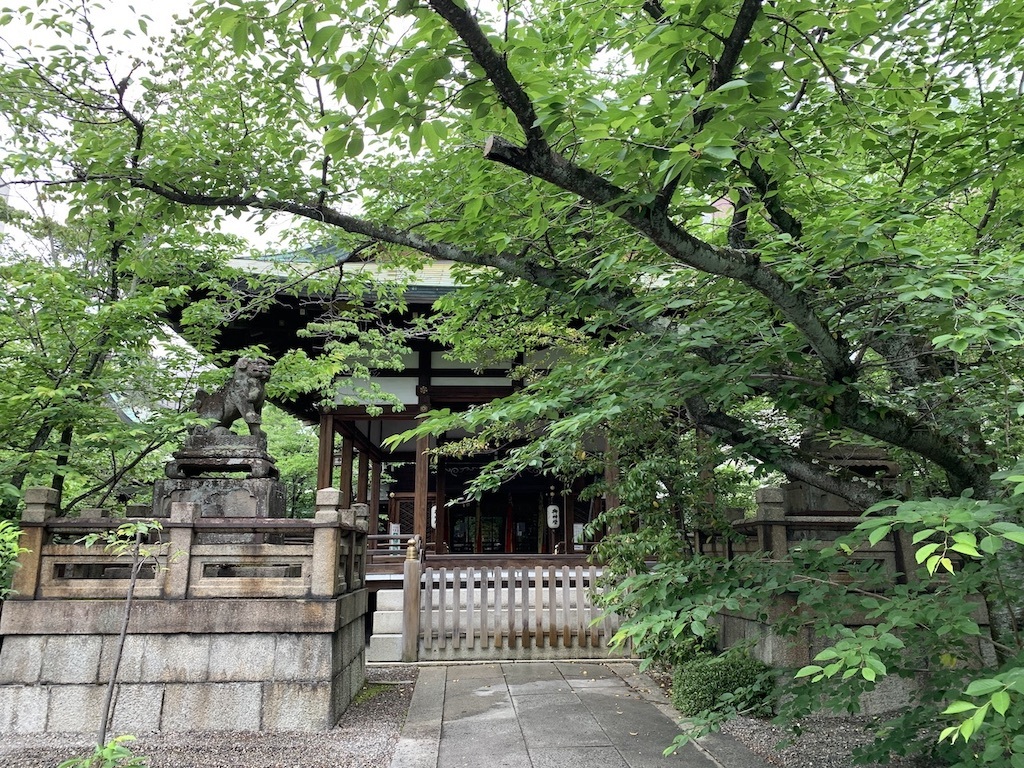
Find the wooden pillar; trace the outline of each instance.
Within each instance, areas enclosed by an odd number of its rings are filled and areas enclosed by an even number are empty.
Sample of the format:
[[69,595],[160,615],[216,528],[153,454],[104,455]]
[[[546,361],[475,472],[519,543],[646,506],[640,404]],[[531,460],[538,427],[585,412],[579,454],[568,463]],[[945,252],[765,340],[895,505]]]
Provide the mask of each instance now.
[[407,549],[407,555],[404,564],[403,584],[402,661],[408,663],[415,663],[418,659],[418,652],[420,629],[421,603],[420,591],[421,587],[421,567],[415,541],[410,538]]
[[438,456],[437,461],[435,485],[435,496],[436,514],[434,536],[434,551],[438,554],[443,554],[445,541],[447,537],[447,517],[445,503],[445,475],[444,468],[445,464],[443,456]]
[[421,435],[416,442],[414,497],[414,533],[420,535],[423,542],[427,542],[427,534],[429,486],[429,436]]
[[320,427],[317,472],[317,489],[332,487],[334,455],[334,416],[330,413],[321,414]]
[[371,532],[375,533],[379,531],[379,515],[381,496],[382,463],[379,461],[372,461],[370,465],[371,469],[370,492],[369,504],[370,512],[370,528]]
[[573,533],[575,518],[575,510],[577,497],[576,486],[575,482],[564,490],[562,497],[562,530],[563,552],[568,553],[573,552]]
[[340,505],[342,509],[350,509],[352,502],[352,487],[353,471],[354,449],[353,441],[347,437],[343,437],[342,442],[342,455],[339,482],[341,494]]
[[356,503],[368,503],[369,468],[370,470],[369,454],[362,450],[359,454],[359,459],[356,488]]

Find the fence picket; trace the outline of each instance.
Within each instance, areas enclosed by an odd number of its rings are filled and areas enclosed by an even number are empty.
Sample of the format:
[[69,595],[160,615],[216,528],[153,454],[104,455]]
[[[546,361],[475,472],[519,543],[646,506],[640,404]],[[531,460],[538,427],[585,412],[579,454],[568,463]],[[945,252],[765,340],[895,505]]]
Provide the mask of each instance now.
[[461,585],[462,569],[456,568],[453,571],[452,608],[452,630],[453,648],[458,650],[461,646],[461,628],[460,624],[461,612]]
[[553,648],[557,647],[557,595],[556,572],[554,566],[549,566],[547,570],[548,590],[548,641],[549,647]]
[[467,649],[473,649],[475,642],[475,590],[476,572],[475,568],[467,568],[465,572],[466,576],[466,615]]
[[447,646],[447,613],[446,609],[447,597],[447,569],[441,568],[439,571],[440,580],[438,593],[439,603],[438,613],[439,615],[439,647],[444,650]]
[[512,649],[516,648],[516,642],[517,638],[516,634],[515,617],[515,569],[509,567],[508,586],[507,626],[508,630],[508,647]]
[[562,586],[562,640],[563,648],[571,648],[571,643],[572,632],[571,625],[571,591],[569,570],[568,566],[563,566],[561,570]]
[[[589,613],[588,622],[590,624],[591,642],[591,648],[598,647],[599,643],[599,624],[594,621],[596,617],[595,612],[595,607],[592,601],[588,600]],[[591,566],[589,570],[589,585],[592,587],[596,581],[596,566]]]
[[583,574],[583,570],[582,566],[577,566],[575,570],[575,577],[577,608],[577,647],[582,648],[587,647],[586,620],[584,599]]
[[434,615],[433,600],[433,569],[428,567],[425,571],[425,583],[423,592],[424,620],[421,624],[424,647],[427,651],[432,650],[433,644],[433,619]]
[[529,583],[529,569],[524,568],[519,571],[521,575],[522,636],[522,647],[529,650],[532,646],[532,638],[530,630],[530,622]]
[[504,645],[502,638],[502,588],[504,584],[502,581],[502,568],[495,568],[495,647],[500,648]]

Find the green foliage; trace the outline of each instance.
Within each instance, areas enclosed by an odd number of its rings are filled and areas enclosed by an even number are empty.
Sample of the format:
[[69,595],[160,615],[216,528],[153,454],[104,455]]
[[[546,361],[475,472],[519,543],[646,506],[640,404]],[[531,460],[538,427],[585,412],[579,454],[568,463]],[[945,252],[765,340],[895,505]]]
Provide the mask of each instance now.
[[263,409],[263,428],[268,436],[268,450],[274,458],[280,474],[280,480],[285,484],[287,517],[310,517],[314,512],[317,474],[318,440],[315,429],[290,416],[278,408],[268,404]]
[[115,556],[131,556],[139,565],[146,560],[166,553],[166,546],[157,541],[153,547],[148,545],[152,537],[162,531],[161,522],[155,520],[139,520],[123,523],[113,530],[90,533],[78,540],[88,548],[101,543],[106,552]]
[[[1024,643],[1020,628],[1024,565],[1024,491],[1019,468],[998,474],[996,481],[1006,491],[993,500],[978,500],[969,496],[877,505],[852,534],[828,543],[807,542],[784,560],[742,555],[728,561],[703,555],[666,561],[622,578],[609,592],[610,605],[627,618],[615,640],[631,639],[639,648],[671,647],[671,640],[705,635],[713,617],[722,611],[771,622],[779,637],[819,637],[829,641],[811,663],[793,672],[777,700],[779,721],[793,721],[823,707],[839,713],[858,713],[862,694],[873,690],[887,677],[899,678],[913,686],[912,705],[874,722],[875,743],[859,752],[865,760],[885,763],[891,755],[919,755],[933,764],[1013,766],[1020,762]],[[883,539],[879,531],[900,536],[914,549],[917,571],[897,579],[870,559],[852,559]],[[714,728],[724,714],[713,712],[697,719],[699,728]],[[981,622],[986,615],[991,621],[992,639]],[[795,610],[780,616],[779,605],[792,605]]]
[[0,509],[12,518],[22,488],[32,484],[62,489],[66,512],[82,505],[114,507],[148,484],[166,458],[164,444],[185,428],[181,399],[197,356],[173,336],[165,317],[184,297],[183,286],[163,269],[160,252],[175,238],[146,236],[129,228],[147,212],[145,206],[113,216],[104,206],[80,211],[76,222],[63,226],[43,216],[23,216],[8,237],[0,239],[0,276],[5,286],[0,305],[0,441]]
[[[0,112],[11,126],[4,150],[5,181],[41,180],[69,209],[70,227],[90,234],[86,275],[46,269],[16,282],[19,304],[0,314],[0,342],[32,364],[0,368],[1,423],[17,450],[0,456],[10,486],[22,487],[22,475],[63,477],[65,430],[108,437],[116,430],[97,420],[96,395],[117,389],[70,363],[140,358],[146,331],[133,322],[177,301],[186,324],[235,322],[282,291],[322,294],[338,313],[310,330],[309,345],[277,363],[278,395],[336,400],[338,378],[392,366],[406,343],[383,315],[403,313],[401,292],[373,289],[337,257],[283,271],[287,285],[257,286],[223,271],[209,232],[229,217],[287,215],[307,222],[300,236],[381,260],[419,255],[458,263],[463,287],[415,332],[433,333],[479,363],[520,356],[518,393],[463,415],[441,411],[424,420],[421,430],[469,435],[444,450],[495,451],[495,460],[473,490],[487,491],[515,472],[547,473],[573,483],[602,474],[606,450],[623,470],[588,493],[617,492],[624,503],[604,519],[622,530],[600,550],[618,580],[611,593],[631,622],[623,632],[659,652],[684,634],[703,637],[720,609],[762,617],[779,600],[799,608],[775,626],[781,633],[811,632],[834,643],[791,687],[790,714],[825,706],[847,712],[886,675],[923,676],[927,685],[915,705],[879,734],[879,750],[929,748],[944,726],[943,758],[1021,764],[1014,670],[1020,651],[1020,505],[990,477],[1021,455],[1024,393],[1024,153],[1018,152],[1024,9],[1006,0],[923,0],[913,5],[795,0],[770,4],[613,1],[602,6],[547,1],[466,8],[460,2],[199,3],[166,39],[129,20],[138,45],[123,51],[89,4],[43,1],[27,13],[0,12],[0,27],[28,24],[33,35],[4,34],[0,71]],[[905,469],[908,506],[874,511],[855,538],[819,549],[808,544],[784,563],[743,556],[725,563],[689,552],[693,532],[720,533],[725,510],[765,471],[820,487],[866,510],[887,493],[799,448],[802,439],[885,448]],[[921,568],[897,578],[849,554],[888,533],[909,535]],[[43,312],[37,327],[20,328],[45,289],[68,301],[87,340],[68,355],[59,311]],[[977,594],[996,620],[998,664],[977,652]],[[843,622],[866,614],[874,624],[847,630]],[[214,332],[189,336],[209,350]],[[42,336],[46,352],[25,341]]]
[[74,758],[61,762],[57,768],[144,768],[149,765],[148,759],[142,756],[135,755],[126,743],[136,738],[130,735],[120,735],[101,745],[96,746],[93,753],[87,756]]
[[675,668],[673,675],[672,702],[684,717],[697,716],[724,709],[734,713],[752,715],[764,714],[773,688],[774,674],[766,665],[744,653],[734,651],[719,656],[699,655]]
[[15,524],[5,520],[0,520],[0,601],[6,599],[11,593],[11,584],[15,570],[18,566],[18,559],[20,554],[27,552],[26,548],[20,547],[18,543],[22,533]]

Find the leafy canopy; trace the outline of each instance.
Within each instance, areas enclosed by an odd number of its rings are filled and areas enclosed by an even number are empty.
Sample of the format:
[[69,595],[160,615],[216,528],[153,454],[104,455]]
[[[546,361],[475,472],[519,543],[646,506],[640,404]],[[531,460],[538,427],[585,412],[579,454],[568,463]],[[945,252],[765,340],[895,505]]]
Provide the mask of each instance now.
[[[1001,638],[1001,664],[970,684],[966,658],[950,649],[975,633],[967,598],[974,589],[1015,617],[1020,595],[1002,590],[1019,559],[1010,537],[1022,515],[991,473],[1013,466],[1020,447],[1022,309],[1020,95],[1024,10],[1007,0],[912,0],[892,3],[736,0],[505,3],[468,7],[458,0],[381,2],[203,1],[164,40],[152,37],[143,18],[129,19],[138,47],[118,52],[88,7],[42,0],[16,15],[56,41],[34,46],[4,35],[0,109],[12,127],[4,179],[39,182],[70,205],[72,219],[98,207],[121,213],[144,203],[151,215],[133,231],[157,233],[180,225],[182,213],[304,221],[303,237],[379,258],[407,258],[410,252],[455,262],[466,285],[427,329],[477,361],[524,353],[520,394],[464,416],[438,413],[422,429],[468,428],[474,449],[517,446],[495,469],[543,468],[572,478],[595,470],[594,447],[606,441],[620,463],[621,510],[644,521],[632,546],[620,540],[622,565],[683,547],[675,523],[686,520],[707,484],[687,481],[690,467],[770,468],[868,507],[885,496],[873,483],[826,466],[801,447],[800,436],[885,446],[907,470],[911,506],[934,494],[938,507],[903,507],[881,525],[921,535],[922,583],[954,568],[934,589],[902,585],[877,606],[843,600],[873,599],[879,574],[864,573],[870,598],[831,578],[843,549],[768,569],[763,561],[668,560],[629,591],[675,606],[676,621],[701,637],[716,610],[797,590],[804,604],[837,606],[818,628],[835,646],[799,679],[820,686],[837,677],[840,707],[886,674],[932,673],[931,692],[884,744],[901,748],[938,718],[969,714],[944,734],[961,759],[1020,765],[1019,641]],[[290,393],[310,381],[327,388],[353,354],[350,322],[322,362],[295,354],[285,362]],[[873,611],[885,626],[845,635],[842,612]],[[920,630],[921,644],[902,649],[891,639]],[[792,700],[800,706],[818,701],[817,688]],[[0,28],[15,24],[12,12],[0,12]]]

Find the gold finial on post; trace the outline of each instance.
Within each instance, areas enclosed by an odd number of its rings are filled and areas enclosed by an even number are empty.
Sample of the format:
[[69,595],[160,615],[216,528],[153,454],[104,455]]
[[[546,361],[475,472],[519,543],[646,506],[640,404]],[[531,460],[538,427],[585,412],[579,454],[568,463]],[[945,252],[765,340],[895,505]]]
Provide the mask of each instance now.
[[417,546],[415,538],[410,538],[408,542],[406,560],[418,560],[417,550]]

